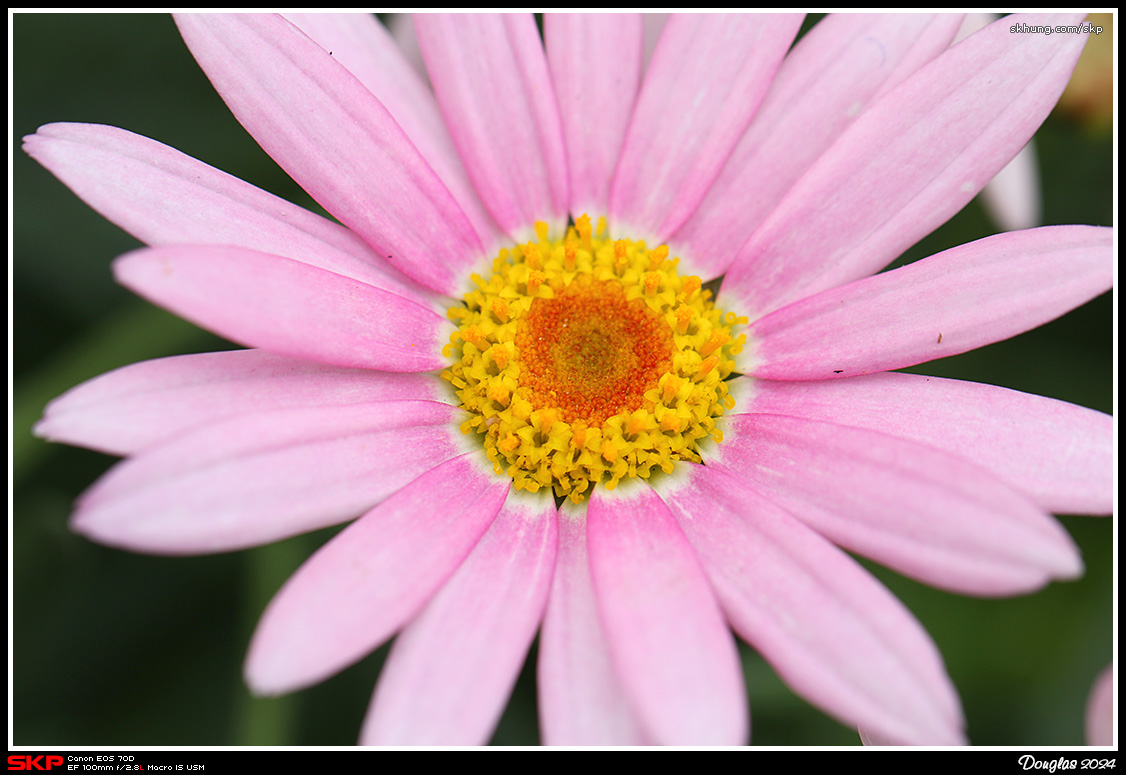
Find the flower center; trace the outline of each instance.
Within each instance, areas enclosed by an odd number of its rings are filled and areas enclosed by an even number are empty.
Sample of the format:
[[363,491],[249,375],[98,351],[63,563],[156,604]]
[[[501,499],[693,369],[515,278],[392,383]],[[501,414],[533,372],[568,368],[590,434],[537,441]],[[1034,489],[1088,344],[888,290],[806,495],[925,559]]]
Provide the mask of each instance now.
[[462,432],[479,434],[497,472],[509,475],[518,489],[553,488],[556,495],[581,502],[598,481],[611,489],[624,477],[649,477],[655,469],[671,472],[675,460],[701,461],[696,444],[707,436],[722,441],[714,419],[735,405],[724,381],[734,370],[734,359],[746,338],[731,329],[748,321],[716,309],[697,277],[679,275],[665,245],[649,251],[643,242],[606,238],[604,219],[595,233],[587,216],[580,217],[562,240],[548,240],[546,224],[536,223],[538,240],[499,251],[491,277],[472,276],[476,288],[447,313],[459,327],[444,351],[455,362],[443,373],[472,417],[462,425]]
[[590,275],[579,275],[554,298],[534,298],[514,341],[525,367],[520,382],[535,409],[557,407],[563,420],[570,423],[580,420],[598,427],[612,415],[641,408],[645,392],[670,370],[674,346],[672,331],[663,318],[640,298],[629,299],[618,280],[594,281]]

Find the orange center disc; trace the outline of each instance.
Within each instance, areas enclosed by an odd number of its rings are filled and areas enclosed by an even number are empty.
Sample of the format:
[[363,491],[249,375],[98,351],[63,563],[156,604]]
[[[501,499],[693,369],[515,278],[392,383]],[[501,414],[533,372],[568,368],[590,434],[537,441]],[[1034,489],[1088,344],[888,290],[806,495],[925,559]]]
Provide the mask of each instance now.
[[519,378],[520,387],[529,389],[526,396],[535,408],[557,408],[566,422],[582,421],[594,428],[613,415],[642,408],[644,392],[656,387],[660,377],[670,369],[674,345],[672,331],[664,319],[640,298],[627,300],[619,282],[594,280],[582,274],[553,298],[535,298],[514,340],[524,365]]

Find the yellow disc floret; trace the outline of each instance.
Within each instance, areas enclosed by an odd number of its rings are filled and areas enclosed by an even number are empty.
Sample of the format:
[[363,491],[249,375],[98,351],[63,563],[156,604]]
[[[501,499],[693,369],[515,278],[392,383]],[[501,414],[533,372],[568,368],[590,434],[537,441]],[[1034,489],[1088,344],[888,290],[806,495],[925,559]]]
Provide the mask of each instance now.
[[747,321],[716,309],[697,277],[680,277],[666,245],[649,250],[643,242],[608,239],[603,219],[595,230],[583,215],[561,240],[549,241],[545,224],[536,224],[538,240],[499,251],[490,277],[472,276],[475,289],[447,314],[458,326],[445,353],[455,361],[443,374],[472,418],[461,426],[466,434],[479,434],[497,472],[510,476],[518,489],[552,488],[557,496],[580,502],[600,480],[610,489],[625,477],[648,477],[656,470],[671,471],[675,460],[701,461],[696,444],[705,437],[722,440],[714,420],[734,404],[724,380],[731,375],[745,336],[732,331]]

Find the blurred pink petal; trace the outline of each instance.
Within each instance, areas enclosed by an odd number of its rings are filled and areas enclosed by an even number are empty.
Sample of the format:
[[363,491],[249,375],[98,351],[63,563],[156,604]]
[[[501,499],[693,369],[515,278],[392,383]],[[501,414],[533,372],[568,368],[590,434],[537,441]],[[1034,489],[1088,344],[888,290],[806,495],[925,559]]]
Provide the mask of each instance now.
[[643,23],[643,66],[647,68],[661,34],[670,14],[661,12],[642,13]]
[[1004,167],[981,192],[984,205],[998,225],[1006,231],[1031,228],[1041,224],[1040,177],[1034,142],[1030,140],[1028,144]]
[[1087,705],[1085,728],[1087,745],[1095,746],[1111,746],[1115,744],[1114,702],[1115,682],[1113,663],[1105,669],[1094,682]]
[[415,32],[413,17],[411,13],[396,13],[387,15],[384,20],[387,27],[403,57],[429,87],[429,81],[426,68]]

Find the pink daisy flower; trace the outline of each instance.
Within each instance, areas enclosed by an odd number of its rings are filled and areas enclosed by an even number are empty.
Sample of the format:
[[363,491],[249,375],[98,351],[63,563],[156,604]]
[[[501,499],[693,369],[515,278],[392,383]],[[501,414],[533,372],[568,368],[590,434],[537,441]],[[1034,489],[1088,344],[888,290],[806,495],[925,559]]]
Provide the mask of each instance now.
[[339,224],[290,204],[160,144],[113,127],[54,123],[25,139],[26,150],[97,210],[150,246],[117,259],[116,278],[148,299],[251,349],[138,363],[81,385],[49,405],[39,435],[127,457],[80,499],[72,526],[98,542],[142,552],[195,553],[242,549],[359,517],[309,559],[268,606],[250,647],[245,676],[254,692],[273,695],[307,687],[352,664],[398,632],[359,737],[362,744],[474,744],[486,741],[537,630],[541,725],[546,744],[744,744],[750,725],[733,632],[757,649],[795,691],[840,720],[895,744],[957,744],[965,741],[960,703],[934,644],[907,609],[843,549],[945,590],[984,596],[1020,594],[1082,572],[1076,547],[1050,513],[1111,513],[1112,418],[1096,411],[999,388],[892,371],[1001,341],[1052,319],[1111,288],[1112,231],[1091,226],[1055,226],[997,235],[876,274],[966,204],[1027,142],[1061,94],[1086,35],[1013,34],[1012,24],[1079,24],[1081,16],[1007,17],[951,47],[958,17],[841,16],[823,20],[793,47],[800,15],[670,16],[645,67],[641,17],[565,15],[545,17],[542,40],[530,15],[421,16],[414,21],[432,92],[372,16],[195,16],[176,19],[189,48],[241,124]]

